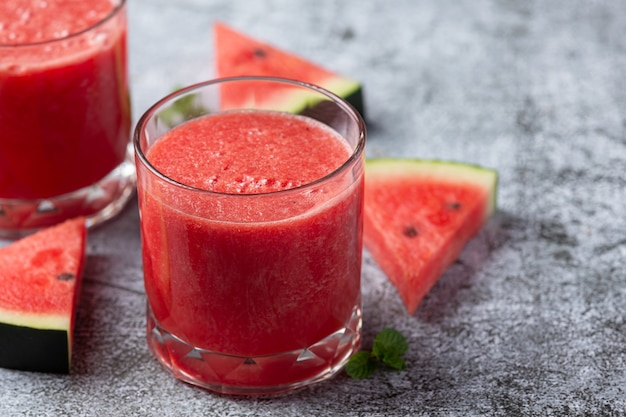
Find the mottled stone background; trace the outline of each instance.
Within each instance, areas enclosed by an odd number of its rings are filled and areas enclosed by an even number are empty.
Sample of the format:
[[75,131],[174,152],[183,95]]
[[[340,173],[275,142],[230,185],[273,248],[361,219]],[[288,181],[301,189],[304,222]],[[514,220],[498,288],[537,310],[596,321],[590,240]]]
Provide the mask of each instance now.
[[364,82],[369,131],[368,155],[434,158],[465,161],[495,168],[500,172],[499,211],[442,278],[413,316],[407,316],[396,292],[366,253],[363,274],[365,348],[370,346],[375,332],[389,325],[409,336],[408,369],[403,372],[382,372],[367,380],[351,380],[343,374],[331,381],[281,398],[232,398],[215,395],[173,380],[148,353],[144,340],[144,304],[136,202],[117,220],[90,234],[84,290],[78,317],[73,373],[66,377],[0,370],[0,416],[130,416],[134,415],[297,416],[626,416],[626,96],[626,4],[621,0],[327,0],[300,2],[281,0],[129,0],[131,76],[135,117],[175,85],[196,82],[213,76],[212,22],[220,20],[251,35],[300,54]]

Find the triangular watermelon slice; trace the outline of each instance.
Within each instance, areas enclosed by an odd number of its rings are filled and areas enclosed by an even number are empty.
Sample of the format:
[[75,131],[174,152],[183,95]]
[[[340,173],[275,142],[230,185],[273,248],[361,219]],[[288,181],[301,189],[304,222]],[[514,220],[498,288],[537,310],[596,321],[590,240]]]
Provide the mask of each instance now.
[[404,159],[371,159],[366,162],[364,217],[364,244],[380,267],[397,289],[409,314],[413,314],[421,301],[449,265],[457,259],[468,240],[476,234],[496,209],[497,172],[493,170],[461,163]]
[[8,245],[0,249],[0,367],[31,371],[66,373],[70,370],[75,314],[81,285],[86,243],[86,219],[79,217],[40,231]]
[[[217,77],[256,76],[266,76],[292,79],[319,86],[328,90],[343,98],[354,106],[357,111],[363,116],[364,110],[361,84],[353,79],[334,73],[303,58],[247,36],[233,29],[222,23],[214,23],[214,35]],[[239,108],[249,102],[254,101],[255,107],[259,108],[259,102],[275,104],[280,103],[279,108],[289,111],[298,112],[310,105],[309,98],[303,95],[287,94],[283,91],[277,90],[275,84],[268,88],[258,87],[254,91],[238,89],[231,85],[223,85],[221,95],[221,109]]]

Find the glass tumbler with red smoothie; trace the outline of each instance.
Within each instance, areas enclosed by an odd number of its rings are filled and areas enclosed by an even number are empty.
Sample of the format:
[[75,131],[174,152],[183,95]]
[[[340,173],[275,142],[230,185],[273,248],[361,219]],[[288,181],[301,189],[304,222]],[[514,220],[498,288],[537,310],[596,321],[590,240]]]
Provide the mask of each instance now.
[[69,2],[62,0],[3,0],[0,4],[0,235],[8,237],[20,235],[80,215],[88,217],[90,226],[116,215],[131,195],[135,185],[135,174],[130,143],[131,118],[127,72],[127,24],[125,0],[89,0]]
[[[332,377],[359,347],[361,327],[361,293],[360,288],[365,127],[358,113],[340,98],[321,89],[294,81],[253,77],[214,80],[185,88],[161,100],[146,112],[137,125],[134,137],[140,206],[144,279],[148,302],[147,342],[152,352],[161,363],[180,379],[223,394],[270,394],[288,391]],[[181,101],[195,104],[181,115],[173,111]]]

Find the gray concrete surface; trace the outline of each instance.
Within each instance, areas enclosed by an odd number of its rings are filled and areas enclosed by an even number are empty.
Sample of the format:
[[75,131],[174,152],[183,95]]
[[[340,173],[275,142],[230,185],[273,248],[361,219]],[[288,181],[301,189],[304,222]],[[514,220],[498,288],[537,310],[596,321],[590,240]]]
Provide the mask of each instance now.
[[174,380],[148,353],[144,339],[144,304],[136,201],[116,220],[90,233],[85,283],[78,316],[73,373],[67,377],[0,370],[0,416],[572,416],[626,416],[626,75],[626,8],[622,0],[419,0],[359,1],[129,0],[132,86],[135,117],[174,86],[202,80],[213,76],[212,22],[220,20],[251,35],[297,53],[364,82],[369,131],[368,155],[452,159],[490,166],[500,171],[499,211],[442,278],[413,316],[408,316],[392,286],[366,253],[363,271],[365,348],[379,329],[391,325],[409,336],[408,369],[403,372],[383,372],[368,380],[351,380],[342,374],[331,381],[279,398],[233,398],[216,395]]

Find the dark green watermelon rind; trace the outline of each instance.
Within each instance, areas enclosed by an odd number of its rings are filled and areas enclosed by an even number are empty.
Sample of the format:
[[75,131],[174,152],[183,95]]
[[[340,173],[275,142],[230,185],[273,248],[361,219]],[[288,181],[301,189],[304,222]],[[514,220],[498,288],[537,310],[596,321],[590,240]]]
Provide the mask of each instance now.
[[[432,259],[428,260],[421,268],[420,278],[416,281],[417,277],[412,274],[407,275],[408,271],[398,271],[395,262],[388,263],[384,258],[388,256],[393,257],[395,252],[390,252],[384,248],[385,244],[378,240],[370,242],[373,236],[364,236],[364,242],[374,258],[397,288],[409,314],[413,314],[423,297],[434,285],[440,276],[458,256],[467,242],[482,226],[485,222],[496,210],[496,200],[498,177],[495,170],[469,164],[436,160],[400,159],[388,158],[384,159],[369,159],[366,164],[366,184],[378,180],[392,188],[394,179],[428,178],[438,182],[445,180],[451,184],[462,183],[477,186],[486,191],[488,200],[481,216],[480,224],[476,224],[473,233],[464,237],[462,242],[458,241],[449,248],[452,253],[437,251],[438,263]],[[384,241],[384,225],[375,222],[371,225],[375,230],[369,233],[383,234],[376,237]],[[385,264],[389,269],[384,268]]]
[[365,121],[365,106],[363,96],[363,88],[359,83],[356,88],[351,92],[346,93],[342,96],[347,102],[351,104],[360,115]]
[[363,97],[363,89],[361,84],[353,80],[339,76],[329,82],[323,83],[319,86],[332,92],[346,101],[360,114],[363,119],[365,119],[365,113]]
[[47,315],[16,311],[8,311],[0,309],[0,367],[4,368],[36,372],[61,373],[69,373],[71,364],[72,346],[72,323],[73,317],[67,317],[55,314]]
[[[258,103],[253,107],[263,109],[265,104],[270,108],[295,114],[300,114],[305,115],[318,106],[326,101],[317,94],[308,92],[308,90],[287,95],[281,95],[279,100],[275,97],[262,104]],[[338,76],[320,83],[318,86],[333,93],[346,101],[365,119],[365,113],[363,95],[363,90],[361,84],[353,80]]]
[[0,367],[18,370],[36,372],[58,373],[67,374],[70,368],[69,345],[70,339],[66,330],[44,329],[0,323]]

